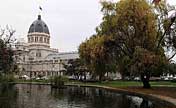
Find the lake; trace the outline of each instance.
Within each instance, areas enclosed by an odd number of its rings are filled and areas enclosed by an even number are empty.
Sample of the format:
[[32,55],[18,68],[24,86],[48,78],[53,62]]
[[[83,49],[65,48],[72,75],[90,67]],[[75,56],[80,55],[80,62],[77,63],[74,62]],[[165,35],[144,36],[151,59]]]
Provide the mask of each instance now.
[[38,85],[22,84],[18,84],[13,86],[7,87],[0,86],[0,108],[162,108],[169,107],[160,102],[151,100],[136,96],[132,96],[122,93],[120,93],[103,89],[95,88],[81,87],[77,87],[69,86],[64,89],[53,89],[48,85]]

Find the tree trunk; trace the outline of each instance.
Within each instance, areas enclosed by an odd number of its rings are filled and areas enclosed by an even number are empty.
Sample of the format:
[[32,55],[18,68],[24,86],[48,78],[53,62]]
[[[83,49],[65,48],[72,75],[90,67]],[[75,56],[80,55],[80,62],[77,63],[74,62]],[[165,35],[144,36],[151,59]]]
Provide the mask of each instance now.
[[99,76],[99,82],[102,82],[103,80],[103,75],[101,73]]
[[103,81],[102,80],[102,75],[99,75],[99,82]]
[[84,72],[84,81],[86,81],[86,72]]
[[150,76],[149,72],[145,72],[141,74],[141,79],[143,83],[143,88],[151,88],[151,86],[149,82]]

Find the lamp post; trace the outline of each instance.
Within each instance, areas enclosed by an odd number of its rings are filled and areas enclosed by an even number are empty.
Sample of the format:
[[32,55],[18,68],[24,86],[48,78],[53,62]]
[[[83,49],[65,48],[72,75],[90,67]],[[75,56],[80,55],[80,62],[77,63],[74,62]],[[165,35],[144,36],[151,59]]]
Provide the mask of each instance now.
[[30,76],[29,74],[30,80],[31,83],[32,81],[32,62],[33,58],[31,57],[29,57],[29,68],[30,68],[29,70],[30,74],[29,72]]

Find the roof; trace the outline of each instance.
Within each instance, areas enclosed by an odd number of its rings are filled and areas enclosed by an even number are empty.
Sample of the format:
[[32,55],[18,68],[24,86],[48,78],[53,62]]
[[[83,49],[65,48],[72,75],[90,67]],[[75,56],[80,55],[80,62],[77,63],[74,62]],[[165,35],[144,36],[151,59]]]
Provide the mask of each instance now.
[[33,22],[30,26],[28,33],[32,33],[36,32],[43,33],[50,34],[49,31],[48,27],[45,22],[41,19],[41,15],[38,15],[38,19]]
[[69,52],[65,53],[56,53],[50,54],[45,58],[49,60],[54,59],[60,59],[64,60],[68,59],[66,60],[71,59],[75,59],[79,58],[79,56],[78,52]]

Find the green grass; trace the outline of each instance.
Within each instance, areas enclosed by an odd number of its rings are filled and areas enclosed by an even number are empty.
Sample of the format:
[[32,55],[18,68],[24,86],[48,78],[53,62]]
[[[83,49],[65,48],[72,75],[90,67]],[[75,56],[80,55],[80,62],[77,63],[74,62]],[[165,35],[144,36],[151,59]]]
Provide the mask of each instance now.
[[36,82],[41,83],[49,83],[51,81],[49,80],[25,80],[19,79],[14,82],[16,83],[24,83],[22,82],[29,83],[31,82],[38,83]]
[[149,83],[153,86],[171,86],[176,87],[176,82],[166,81],[152,81]]
[[[101,83],[97,82],[91,83],[87,83],[77,82],[78,81],[74,82],[75,84],[88,85],[97,85],[102,86],[117,87],[123,87],[138,86],[142,86],[143,85],[142,82],[138,81],[106,81]],[[156,86],[171,87],[176,87],[176,83],[175,82],[165,81],[150,81],[151,86],[155,87]]]
[[[105,81],[100,83],[100,82],[85,83],[78,81],[70,81],[66,83],[69,84],[73,84],[88,85],[97,85],[102,86],[117,87],[123,87],[138,86],[143,86],[142,82],[140,81],[123,81],[119,80],[121,81]],[[165,87],[176,87],[176,82],[166,81],[150,81],[151,86],[155,87],[159,86],[158,87],[160,86]],[[51,81],[45,80],[32,80],[32,82],[39,83],[48,83]],[[17,83],[22,82],[30,82],[30,80],[20,80],[16,81]]]
[[[141,82],[133,81],[107,81],[109,82],[96,83],[92,83],[92,84],[104,86],[116,87],[120,87],[133,86],[142,86],[142,83]],[[91,83],[90,82],[90,84],[91,84]]]

